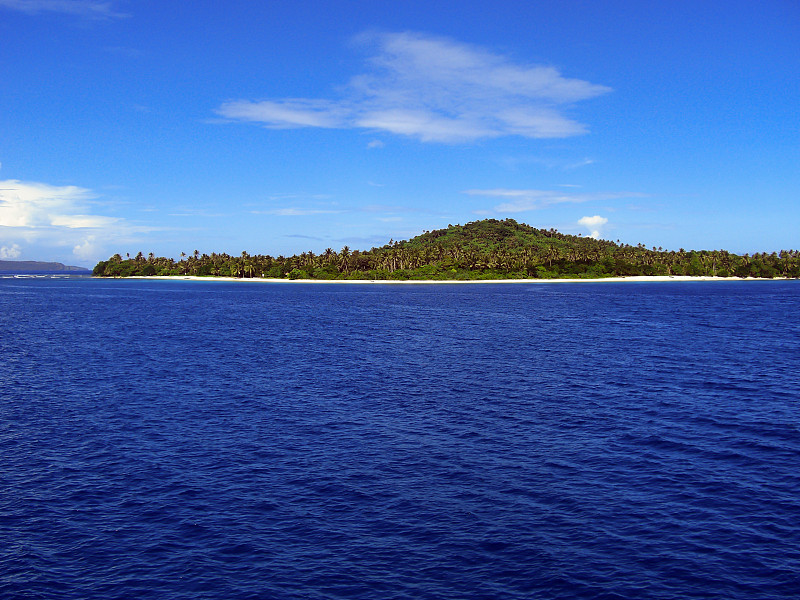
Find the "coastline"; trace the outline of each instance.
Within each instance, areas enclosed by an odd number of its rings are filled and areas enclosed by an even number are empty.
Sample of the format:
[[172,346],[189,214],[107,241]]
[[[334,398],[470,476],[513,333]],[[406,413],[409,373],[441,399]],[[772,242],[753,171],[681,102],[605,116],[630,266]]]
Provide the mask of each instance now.
[[746,278],[702,276],[639,276],[586,279],[571,278],[567,279],[506,279],[484,280],[360,280],[353,279],[337,280],[307,279],[259,278],[243,278],[208,276],[199,276],[182,275],[178,276],[136,276],[116,278],[121,279],[192,281],[219,282],[281,283],[330,284],[398,284],[402,285],[413,284],[534,284],[563,283],[617,283],[621,282],[638,283],[663,282],[698,282],[721,281],[763,281],[786,280],[778,277],[771,279],[750,277]]

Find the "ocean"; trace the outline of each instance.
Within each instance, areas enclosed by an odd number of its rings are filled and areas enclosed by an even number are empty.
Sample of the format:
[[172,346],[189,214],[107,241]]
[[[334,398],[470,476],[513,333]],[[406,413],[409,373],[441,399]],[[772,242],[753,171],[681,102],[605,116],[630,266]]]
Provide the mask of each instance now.
[[283,284],[8,277],[0,279],[0,597],[12,599],[255,599],[308,600],[683,599],[769,600],[800,598],[800,281],[434,285]]

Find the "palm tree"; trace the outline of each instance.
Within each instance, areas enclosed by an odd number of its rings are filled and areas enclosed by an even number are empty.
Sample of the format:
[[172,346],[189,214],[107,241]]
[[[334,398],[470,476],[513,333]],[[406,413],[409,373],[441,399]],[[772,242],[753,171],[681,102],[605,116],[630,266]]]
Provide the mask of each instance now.
[[561,254],[558,248],[553,245],[549,246],[546,254],[546,258],[548,262],[548,266],[552,266],[552,262],[559,259]]

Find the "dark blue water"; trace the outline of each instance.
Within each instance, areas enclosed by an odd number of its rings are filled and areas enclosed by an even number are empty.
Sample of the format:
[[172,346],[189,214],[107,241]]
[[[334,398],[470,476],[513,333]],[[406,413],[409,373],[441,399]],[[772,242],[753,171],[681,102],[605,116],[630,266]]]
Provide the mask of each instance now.
[[68,279],[1,279],[0,284],[0,594],[3,598],[294,599],[787,599],[800,597],[800,282],[664,283],[421,286],[268,284]]

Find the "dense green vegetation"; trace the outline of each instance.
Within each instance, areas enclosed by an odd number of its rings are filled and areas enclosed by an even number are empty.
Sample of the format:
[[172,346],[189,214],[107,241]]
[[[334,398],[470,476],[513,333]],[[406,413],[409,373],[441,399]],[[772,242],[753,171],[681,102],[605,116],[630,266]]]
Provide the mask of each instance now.
[[329,248],[322,254],[307,252],[289,257],[260,255],[201,254],[197,251],[178,260],[141,254],[124,259],[118,254],[96,265],[93,275],[111,277],[166,275],[223,276],[243,278],[342,279],[400,280],[415,279],[444,280],[538,278],[599,278],[612,276],[669,275],[738,277],[800,277],[800,252],[795,250],[739,256],[722,250],[708,251],[668,251],[562,234],[552,229],[542,230],[508,219],[502,221],[489,219],[424,233],[408,241],[394,242],[366,251],[351,250],[346,246],[337,252]]

